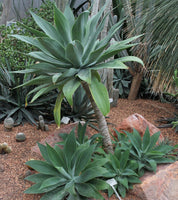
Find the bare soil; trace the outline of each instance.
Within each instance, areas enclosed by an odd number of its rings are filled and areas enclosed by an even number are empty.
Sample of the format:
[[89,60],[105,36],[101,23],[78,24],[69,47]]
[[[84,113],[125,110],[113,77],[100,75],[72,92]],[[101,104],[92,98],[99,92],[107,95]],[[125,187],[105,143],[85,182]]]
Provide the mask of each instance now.
[[[6,142],[12,148],[12,152],[8,154],[0,154],[0,200],[39,200],[41,195],[27,195],[22,192],[32,185],[30,182],[24,180],[24,177],[31,173],[25,164],[25,162],[32,158],[35,159],[39,159],[38,156],[31,152],[31,147],[35,145],[50,134],[54,132],[56,128],[55,124],[50,125],[48,133],[37,129],[33,126],[26,124],[23,126],[14,127],[11,132],[5,132],[4,129],[3,124],[0,124],[0,143]],[[145,100],[139,99],[135,101],[129,101],[125,99],[118,99],[118,106],[111,109],[108,120],[110,130],[117,126],[123,119],[134,113],[138,113],[145,117],[148,121],[157,126],[156,120],[162,117],[173,117],[175,110],[175,105],[166,103],[161,103],[158,101],[149,100]],[[178,144],[178,134],[176,134],[172,128],[165,128],[161,129],[161,133],[175,144]],[[15,137],[18,132],[24,132],[28,140],[24,142],[16,142]],[[124,200],[134,200],[129,194]],[[116,197],[112,196],[111,200],[116,200]],[[92,134],[96,131],[91,130]],[[104,199],[108,199],[106,195]]]

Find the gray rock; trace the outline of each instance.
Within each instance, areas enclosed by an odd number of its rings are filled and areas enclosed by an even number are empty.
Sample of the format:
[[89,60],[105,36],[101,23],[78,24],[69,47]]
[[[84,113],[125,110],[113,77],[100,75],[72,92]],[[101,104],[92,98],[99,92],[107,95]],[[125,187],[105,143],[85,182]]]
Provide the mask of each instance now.
[[4,172],[5,170],[3,165],[1,163],[0,165],[0,172]]
[[14,121],[13,118],[9,117],[8,119],[7,117],[4,121],[4,127],[5,131],[11,131],[14,125]]
[[47,124],[45,124],[44,129],[44,131],[49,131],[49,128]]
[[26,138],[25,134],[20,132],[21,133],[17,133],[16,138],[17,143],[18,142],[22,142],[26,140]]

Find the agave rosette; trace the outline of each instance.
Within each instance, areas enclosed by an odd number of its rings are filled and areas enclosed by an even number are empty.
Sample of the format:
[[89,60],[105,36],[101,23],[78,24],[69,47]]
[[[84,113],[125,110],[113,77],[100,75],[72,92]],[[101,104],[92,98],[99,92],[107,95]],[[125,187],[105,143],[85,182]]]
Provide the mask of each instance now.
[[31,37],[19,35],[12,35],[12,36],[38,48],[39,51],[30,52],[29,56],[35,58],[39,63],[30,66],[25,70],[18,71],[18,73],[33,73],[37,76],[24,84],[26,85],[38,85],[35,89],[30,92],[30,94],[35,93],[32,102],[36,100],[41,95],[49,92],[49,91],[57,88],[59,91],[59,95],[56,101],[54,112],[54,116],[57,124],[60,125],[60,117],[59,112],[61,108],[61,102],[65,96],[71,106],[73,102],[72,97],[77,88],[83,83],[87,83],[93,98],[103,115],[106,115],[110,109],[109,99],[107,91],[105,87],[101,82],[100,77],[97,70],[104,68],[112,68],[127,69],[125,62],[134,61],[141,63],[143,66],[143,62],[138,58],[133,56],[122,57],[108,62],[104,62],[119,52],[136,44],[128,44],[140,36],[133,37],[123,41],[115,42],[111,45],[109,44],[112,37],[122,25],[122,21],[117,23],[110,28],[106,37],[99,40],[99,36],[104,27],[107,15],[103,16],[106,5],[105,4],[96,15],[90,17],[90,13],[88,10],[83,12],[76,18],[74,16],[69,6],[67,6],[63,14],[58,8],[54,6],[54,25],[46,21],[32,12],[30,12],[37,24],[43,32],[38,31],[28,27],[25,27],[35,35]]

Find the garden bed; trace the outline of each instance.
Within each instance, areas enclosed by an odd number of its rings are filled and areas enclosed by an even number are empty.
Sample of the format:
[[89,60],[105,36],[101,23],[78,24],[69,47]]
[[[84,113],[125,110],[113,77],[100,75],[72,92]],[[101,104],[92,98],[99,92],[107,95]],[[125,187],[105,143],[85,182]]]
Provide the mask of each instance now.
[[[26,167],[25,162],[32,158],[37,160],[40,156],[31,152],[31,147],[35,145],[50,134],[54,132],[56,128],[56,124],[49,125],[49,130],[50,131],[46,132],[39,130],[34,126],[27,124],[13,128],[12,132],[5,132],[4,129],[3,124],[0,124],[0,143],[7,142],[10,147],[11,145],[12,151],[10,154],[0,154],[0,178],[1,182],[0,187],[0,200],[39,200],[41,195],[28,195],[23,193],[24,190],[28,188],[32,184],[29,182],[24,180],[24,178],[30,170]],[[175,108],[173,104],[161,103],[157,101],[149,100],[143,100],[139,99],[135,101],[130,101],[123,99],[118,99],[118,106],[111,109],[108,120],[110,130],[115,127],[125,118],[132,114],[137,113],[142,115],[146,119],[154,125],[159,125],[154,121],[162,117],[172,117],[174,112],[175,112]],[[178,136],[172,128],[161,129],[161,133],[162,133],[164,137],[168,137],[174,144],[178,144]],[[24,132],[27,138],[26,142],[16,142],[15,136],[19,132]],[[129,194],[124,200],[134,200]],[[91,133],[95,133],[94,129],[90,129]],[[112,196],[111,200],[115,200],[116,198]]]

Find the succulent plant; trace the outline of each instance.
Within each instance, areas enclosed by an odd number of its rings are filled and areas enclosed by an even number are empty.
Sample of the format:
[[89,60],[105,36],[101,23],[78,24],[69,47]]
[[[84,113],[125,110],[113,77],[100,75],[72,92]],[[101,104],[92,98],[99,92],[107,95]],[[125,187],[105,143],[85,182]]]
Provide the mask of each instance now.
[[9,145],[5,142],[3,143],[1,143],[0,146],[0,154],[10,153],[12,150],[10,146],[7,146]]

